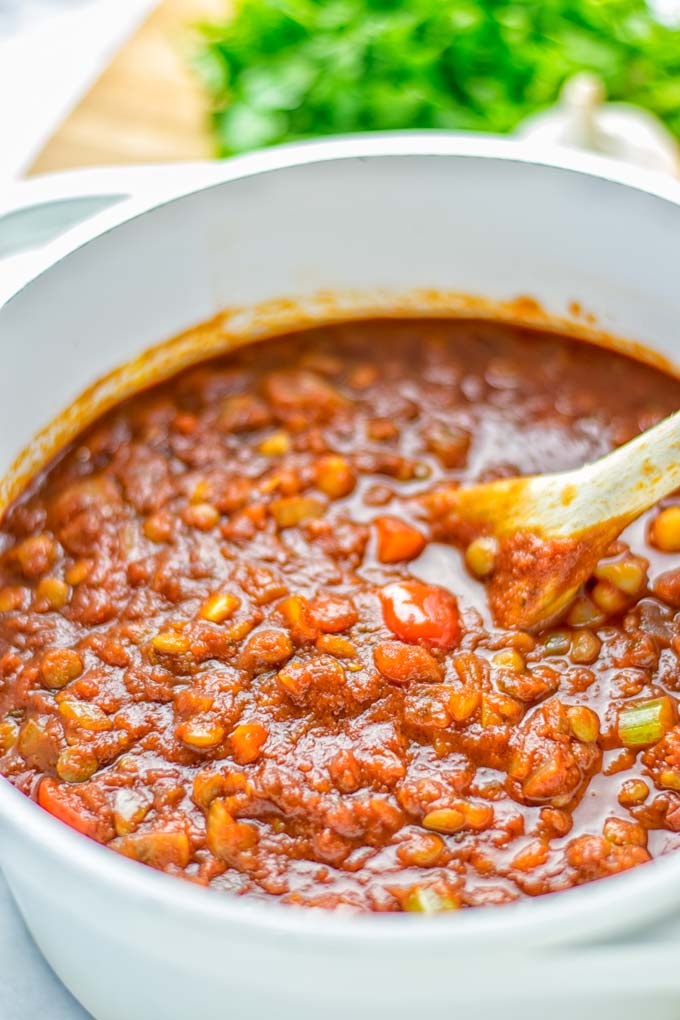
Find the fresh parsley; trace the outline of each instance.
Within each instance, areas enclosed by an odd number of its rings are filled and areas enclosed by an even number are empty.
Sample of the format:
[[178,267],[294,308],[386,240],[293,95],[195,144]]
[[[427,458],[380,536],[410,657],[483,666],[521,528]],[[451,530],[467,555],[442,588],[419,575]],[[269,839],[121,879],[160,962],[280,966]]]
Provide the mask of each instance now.
[[524,117],[554,102],[565,79],[578,70],[589,69],[603,77],[609,98],[638,104],[657,114],[674,134],[680,138],[680,28],[659,23],[642,0],[367,0],[240,0],[233,16],[222,24],[202,24],[194,64],[211,99],[213,123],[221,156],[275,143],[321,135],[382,129],[429,128],[510,132]]

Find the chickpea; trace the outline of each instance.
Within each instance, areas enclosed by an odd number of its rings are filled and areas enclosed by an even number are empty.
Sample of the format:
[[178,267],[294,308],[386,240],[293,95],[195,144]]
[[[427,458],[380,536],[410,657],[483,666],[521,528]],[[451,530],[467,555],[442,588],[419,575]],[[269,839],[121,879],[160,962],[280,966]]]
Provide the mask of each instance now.
[[620,592],[629,596],[637,596],[643,591],[647,583],[647,572],[648,562],[639,557],[629,556],[623,559],[600,562],[595,569],[594,574],[598,581],[609,582]]
[[60,689],[81,675],[84,667],[82,659],[79,653],[71,649],[54,649],[45,653],[42,660],[40,669],[44,685],[51,689]]
[[337,455],[328,454],[318,459],[315,468],[315,479],[318,489],[326,495],[331,500],[343,498],[351,493],[356,484],[356,475],[345,458]]
[[93,565],[91,561],[87,559],[79,559],[65,570],[65,579],[68,584],[72,586],[77,586],[85,580],[91,571]]
[[638,806],[643,803],[649,795],[650,791],[648,784],[643,779],[631,779],[625,781],[622,785],[618,797],[618,801],[622,806],[627,807]]
[[598,740],[600,727],[598,715],[592,710],[584,706],[570,706],[567,710],[567,716],[573,735],[580,741],[584,743],[594,743]]
[[57,550],[55,542],[48,535],[40,534],[25,539],[14,548],[14,555],[23,574],[30,579],[46,573],[57,557]]
[[514,869],[524,872],[529,872],[543,864],[547,861],[549,854],[549,846],[546,840],[541,839],[537,839],[528,844],[516,854],[511,863]]
[[660,511],[651,524],[649,531],[649,541],[659,550],[665,552],[680,552],[680,506],[671,506]]
[[465,824],[465,816],[461,810],[453,809],[439,809],[433,810],[427,813],[422,820],[422,824],[424,828],[447,834],[451,834],[456,832],[463,828]]
[[472,541],[465,551],[465,563],[475,578],[482,579],[489,577],[494,571],[498,554],[498,540],[492,536],[480,536]]
[[433,833],[421,833],[400,844],[397,850],[397,857],[404,866],[411,867],[429,867],[435,864],[441,856],[445,848],[445,843],[441,837]]
[[568,624],[573,627],[596,627],[604,622],[605,615],[598,606],[585,596],[581,596],[575,600],[570,609],[567,618]]
[[218,746],[225,737],[225,729],[218,721],[209,719],[205,720],[195,718],[183,722],[178,725],[175,731],[177,738],[193,750],[208,750]]
[[40,601],[44,602],[48,610],[57,611],[62,608],[67,604],[69,598],[70,592],[69,586],[63,581],[55,577],[44,577],[39,582],[36,589],[36,595]]
[[514,649],[506,649],[497,653],[493,656],[492,661],[495,666],[502,667],[520,673],[524,671],[526,667],[524,659],[520,653]]
[[171,516],[167,512],[161,511],[147,517],[144,522],[142,530],[146,538],[157,544],[169,542],[172,536],[173,524]]
[[62,751],[57,760],[56,767],[57,773],[61,779],[68,783],[75,784],[84,782],[91,778],[97,770],[98,766],[97,758],[92,751],[72,746]]
[[264,456],[271,457],[282,456],[290,450],[290,438],[287,432],[283,431],[279,431],[264,439],[259,445],[258,450]]
[[585,665],[589,665],[596,661],[601,649],[601,641],[590,629],[583,629],[576,633],[572,641],[570,655],[571,660],[574,664]]
[[209,503],[205,502],[201,502],[187,506],[182,514],[183,521],[190,526],[196,528],[201,531],[210,531],[216,526],[220,518],[220,514],[216,507]]
[[547,633],[541,640],[542,650],[543,654],[547,656],[559,656],[566,655],[570,650],[572,640],[569,630],[559,629]]
[[612,582],[607,580],[601,580],[596,584],[591,593],[592,600],[605,616],[612,616],[620,613],[630,604],[630,598]]
[[638,823],[625,819],[610,817],[605,821],[603,829],[603,835],[612,843],[619,846],[639,846],[644,847],[647,843],[647,834],[644,828]]
[[662,788],[680,791],[680,771],[677,769],[664,769],[659,776],[659,784]]

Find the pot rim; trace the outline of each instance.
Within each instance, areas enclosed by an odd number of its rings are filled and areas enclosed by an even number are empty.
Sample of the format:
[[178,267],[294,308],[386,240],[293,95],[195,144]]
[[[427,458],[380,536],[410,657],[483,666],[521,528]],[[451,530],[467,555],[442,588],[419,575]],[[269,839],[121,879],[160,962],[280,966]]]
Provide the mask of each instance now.
[[[492,945],[520,950],[529,945],[547,945],[582,940],[587,929],[589,941],[611,931],[613,915],[626,928],[666,915],[674,906],[673,887],[680,902],[680,853],[656,859],[629,872],[577,888],[495,908],[468,910],[414,920],[399,914],[352,915],[338,911],[298,909],[273,902],[207,890],[131,861],[79,834],[49,814],[0,776],[0,824],[15,831],[14,842],[29,841],[56,862],[65,861],[85,876],[108,886],[111,892],[147,907],[190,920],[217,931],[229,924],[237,924],[243,936],[320,940],[356,949],[379,941],[408,948],[416,935],[421,951],[451,948],[473,951]],[[537,166],[590,177],[680,206],[680,181],[596,156],[562,149],[549,150],[524,141],[436,132],[388,132],[290,144],[233,158],[224,162],[187,164],[173,177],[173,167],[142,168],[140,179],[167,172],[172,181],[170,193],[143,191],[71,229],[36,255],[29,275],[0,306],[0,310],[45,273],[79,249],[129,221],[201,191],[252,176],[337,160],[400,157],[455,157]],[[34,194],[77,196],[79,175],[90,178],[88,188],[119,194],[135,179],[130,167],[64,174],[49,176],[33,189]],[[26,204],[19,184],[3,213]]]
[[[0,204],[0,215],[23,207],[26,193],[44,202],[59,197],[71,198],[103,193],[120,196],[123,200],[70,229],[36,253],[26,277],[9,294],[0,299],[0,310],[46,271],[86,244],[131,220],[190,195],[242,179],[293,168],[342,160],[399,157],[456,157],[537,166],[589,177],[633,190],[680,206],[680,180],[592,153],[502,136],[419,130],[407,132],[372,132],[290,143],[221,160],[136,167],[128,166],[93,168],[39,176],[10,188],[8,204]],[[133,190],[137,193],[126,199],[125,193]]]

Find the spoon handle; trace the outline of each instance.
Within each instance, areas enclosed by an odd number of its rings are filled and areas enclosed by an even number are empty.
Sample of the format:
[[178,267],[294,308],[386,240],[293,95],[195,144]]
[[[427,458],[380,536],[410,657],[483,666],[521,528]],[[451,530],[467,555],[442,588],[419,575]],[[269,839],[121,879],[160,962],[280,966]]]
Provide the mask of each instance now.
[[[621,528],[655,503],[680,486],[680,410],[611,453],[579,470],[551,476],[537,476],[530,480],[531,497],[542,524],[557,534],[569,535],[615,520]],[[561,485],[554,485],[559,477]]]

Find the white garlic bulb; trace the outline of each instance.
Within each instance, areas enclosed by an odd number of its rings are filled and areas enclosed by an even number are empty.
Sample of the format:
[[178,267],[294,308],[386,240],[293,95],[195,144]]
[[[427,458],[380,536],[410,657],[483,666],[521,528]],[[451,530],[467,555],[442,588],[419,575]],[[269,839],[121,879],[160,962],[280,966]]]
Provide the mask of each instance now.
[[648,169],[680,176],[680,148],[674,138],[654,115],[632,104],[607,102],[604,85],[599,77],[589,72],[580,72],[569,79],[563,87],[558,104],[552,108],[529,118],[520,125],[516,133],[525,139],[553,146],[563,146],[591,151],[608,157],[625,161]]

